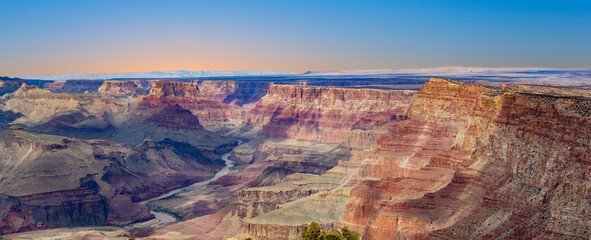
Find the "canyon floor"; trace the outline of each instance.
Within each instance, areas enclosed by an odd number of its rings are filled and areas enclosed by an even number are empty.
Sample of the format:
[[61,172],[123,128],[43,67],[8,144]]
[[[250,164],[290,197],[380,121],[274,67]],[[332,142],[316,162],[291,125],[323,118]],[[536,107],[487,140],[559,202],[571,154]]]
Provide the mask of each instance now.
[[315,220],[325,230],[346,226],[362,234],[363,239],[587,239],[591,234],[591,155],[591,89],[591,71],[527,71],[473,74],[459,71],[438,73],[331,72],[281,76],[150,79],[48,80],[0,78],[0,234],[7,239],[244,239],[298,239],[304,226]]

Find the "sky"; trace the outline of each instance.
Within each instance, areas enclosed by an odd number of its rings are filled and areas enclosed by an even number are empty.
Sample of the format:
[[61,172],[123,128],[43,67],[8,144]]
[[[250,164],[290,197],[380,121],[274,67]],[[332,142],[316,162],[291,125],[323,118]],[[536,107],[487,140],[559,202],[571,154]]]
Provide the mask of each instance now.
[[299,72],[368,69],[399,69],[453,66],[494,67],[591,68],[591,1],[503,1],[428,1],[414,0],[396,1],[300,0],[234,1],[230,0],[192,1],[173,0],[167,1],[133,0],[103,1],[51,1],[1,0],[0,5],[0,75],[56,74],[69,73],[100,73],[177,70],[258,70]]

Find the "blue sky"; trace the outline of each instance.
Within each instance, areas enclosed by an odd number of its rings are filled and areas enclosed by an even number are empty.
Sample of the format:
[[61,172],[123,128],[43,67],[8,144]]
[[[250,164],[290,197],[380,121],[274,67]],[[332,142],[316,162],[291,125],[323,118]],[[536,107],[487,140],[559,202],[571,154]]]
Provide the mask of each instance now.
[[294,1],[35,1],[19,1],[5,0],[0,2],[0,75],[39,74],[83,72],[116,72],[162,70],[269,70],[302,72],[308,70],[389,69],[453,66],[504,67],[591,68],[591,1]]

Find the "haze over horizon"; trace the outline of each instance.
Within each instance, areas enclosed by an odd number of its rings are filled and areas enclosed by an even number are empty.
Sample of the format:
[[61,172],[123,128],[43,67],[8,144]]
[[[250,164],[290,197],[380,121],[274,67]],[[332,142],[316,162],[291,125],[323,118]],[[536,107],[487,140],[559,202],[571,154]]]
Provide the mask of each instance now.
[[183,70],[202,70],[281,71],[292,72],[372,69],[410,69],[452,66],[480,67],[557,68],[562,69],[591,68],[591,4],[584,1],[519,1],[488,1],[484,2],[446,1],[422,1],[404,2],[382,1],[359,2],[351,1],[289,1],[219,2],[197,1],[112,1],[90,2],[64,1],[1,1],[0,8],[4,10],[0,18],[0,30],[4,33],[0,38],[0,75],[30,75],[76,73],[108,73]]
[[55,74],[51,73],[47,74],[32,74],[6,75],[10,77],[33,76],[47,76],[70,75],[109,75],[142,73],[164,73],[169,74],[172,72],[191,72],[195,73],[199,72],[214,73],[221,73],[220,76],[241,76],[238,74],[235,75],[231,73],[240,73],[242,72],[254,75],[253,73],[264,73],[260,75],[272,75],[297,74],[320,73],[340,72],[345,73],[357,73],[361,72],[365,73],[380,72],[397,72],[428,71],[464,71],[468,70],[475,71],[501,71],[524,70],[532,71],[539,70],[554,70],[563,71],[591,70],[591,68],[554,68],[532,67],[484,67],[462,66],[441,66],[439,67],[411,68],[389,69],[349,69],[319,70],[307,70],[303,72],[277,71],[255,70],[229,70],[225,69],[219,70],[190,70],[184,69],[162,70],[154,70],[131,72],[133,71],[115,72],[77,72],[59,73]]

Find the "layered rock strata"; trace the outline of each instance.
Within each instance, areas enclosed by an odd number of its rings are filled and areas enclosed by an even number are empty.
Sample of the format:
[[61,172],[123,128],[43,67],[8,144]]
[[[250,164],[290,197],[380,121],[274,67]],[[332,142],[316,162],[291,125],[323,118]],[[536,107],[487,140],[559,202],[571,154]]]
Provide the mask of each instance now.
[[[0,144],[1,168],[0,194],[6,195],[1,206],[7,214],[0,218],[2,233],[48,228],[108,224],[122,225],[145,220],[153,217],[145,207],[137,203],[165,192],[213,177],[214,173],[220,170],[225,163],[218,156],[236,144],[206,130],[201,126],[198,118],[189,111],[176,104],[151,105],[135,98],[118,98],[93,94],[54,93],[23,83],[18,90],[0,97],[0,127],[12,125],[9,130],[1,132]],[[185,92],[163,87],[161,92],[184,96]],[[105,140],[83,140],[76,137]],[[31,130],[48,134],[32,133]]]
[[246,118],[247,125],[260,130],[264,140],[257,145],[250,146],[251,151],[245,148],[238,149],[234,155],[236,159],[248,159],[247,155],[251,152],[253,161],[269,158],[274,161],[275,166],[289,169],[294,172],[321,174],[327,170],[337,165],[338,160],[346,160],[351,156],[350,151],[357,151],[371,146],[380,135],[389,132],[397,122],[406,119],[408,108],[416,92],[412,91],[388,91],[372,89],[354,89],[281,85],[271,85],[268,94],[259,101]]
[[200,150],[186,143],[181,143],[170,140],[158,142],[148,141],[134,149],[129,149],[126,145],[97,140],[89,141],[27,132],[21,127],[14,125],[9,130],[0,132],[0,155],[4,157],[0,163],[0,195],[0,209],[4,209],[5,215],[0,216],[0,228],[3,234],[13,232],[47,228],[110,224],[122,225],[153,218],[147,208],[137,203],[173,189],[210,178],[225,164],[213,153]]
[[[352,187],[348,184],[357,171],[360,159],[353,164],[347,162],[353,152],[359,151],[364,145],[373,145],[375,137],[388,132],[400,121],[406,119],[407,108],[417,92],[409,91],[391,91],[360,89],[316,88],[301,86],[284,86],[272,85],[268,93],[247,116],[248,126],[263,130],[263,137],[258,137],[236,149],[233,155],[234,159],[261,167],[258,177],[248,179],[238,178],[239,174],[220,178],[218,182],[224,182],[224,188],[233,189],[234,195],[220,212],[199,217],[162,229],[157,235],[175,233],[189,234],[206,239],[218,239],[239,234],[244,234],[261,238],[265,235],[252,229],[266,229],[267,222],[275,222],[282,225],[274,230],[259,230],[269,233],[269,237],[264,239],[288,239],[279,233],[271,234],[272,231],[286,232],[298,232],[312,219],[321,220],[324,226],[337,226]],[[179,205],[186,206],[189,202],[199,210],[207,206],[220,206],[205,195],[202,189],[198,195],[196,189],[194,194],[185,193],[159,202],[162,207]],[[275,128],[292,129],[303,128],[302,132],[313,132],[326,125],[331,131],[302,134],[285,135],[285,131],[274,132],[270,131],[264,132],[266,127],[272,123]],[[297,209],[308,204],[322,207],[326,212],[313,211],[296,217],[293,222],[288,220],[302,211]],[[305,92],[305,94],[285,94],[285,91]],[[328,122],[341,121],[340,117],[346,120],[329,126]],[[339,210],[333,212],[329,206],[338,206]],[[201,223],[199,227],[190,230],[190,226]],[[249,218],[260,219],[252,223]],[[339,136],[329,136],[338,131]],[[248,225],[243,228],[245,219]]]
[[143,90],[139,87],[132,81],[125,81],[105,80],[99,88],[97,92],[116,96],[121,96],[130,95],[130,96],[143,94]]
[[170,105],[178,105],[188,110],[193,114],[198,117],[203,126],[208,130],[213,131],[227,131],[232,129],[241,124],[247,111],[237,106],[228,105],[221,102],[208,99],[198,88],[197,83],[184,83],[178,82],[158,81],[149,94],[141,99],[141,104],[149,106]]
[[[304,227],[313,221],[317,222],[326,229],[333,229],[341,226],[341,217],[345,210],[349,197],[351,189],[357,185],[357,176],[360,164],[367,156],[368,152],[360,152],[351,157],[350,161],[342,161],[335,167],[321,175],[310,175],[294,174],[286,177],[283,183],[264,188],[253,188],[254,192],[258,190],[262,193],[275,190],[275,192],[290,191],[304,191],[310,187],[321,190],[306,196],[302,196],[292,201],[274,205],[276,208],[253,217],[245,220],[241,231],[236,236],[240,238],[267,239],[300,239],[300,234]],[[266,196],[259,193],[258,196]],[[264,201],[264,197],[258,201]],[[244,191],[251,191],[250,188]]]
[[[142,143],[146,139],[161,141],[168,138],[178,142],[187,142],[193,145],[208,149],[226,148],[233,143],[204,129],[199,120],[193,113],[179,105],[185,99],[195,99],[187,98],[143,96],[137,99],[129,98],[119,98],[94,94],[84,94],[54,93],[34,86],[23,84],[17,91],[0,97],[0,104],[4,111],[10,111],[21,116],[12,122],[12,124],[19,123],[34,131],[50,134],[55,134],[77,138],[94,139],[101,139],[126,143],[132,147]],[[192,93],[184,93],[180,90],[170,90],[172,95],[176,91],[183,95]],[[174,87],[164,87],[169,90]],[[192,94],[198,94],[194,90]]]
[[197,86],[197,84],[191,83],[176,82],[162,81],[158,81],[154,87],[150,91],[150,95],[157,97],[170,97],[193,98],[202,98],[202,95]]
[[415,93],[414,91],[387,91],[371,89],[352,89],[279,85],[271,85],[268,94],[260,100],[247,119],[248,123],[254,126],[262,126],[262,132],[269,138],[285,138],[322,143],[342,143],[352,129],[372,130],[383,125],[393,119],[404,119],[409,105]]
[[218,80],[204,80],[198,82],[199,89],[207,99],[216,101],[232,105],[243,106],[258,102],[263,96],[267,94],[267,91],[271,83],[267,81],[240,81]]
[[93,92],[97,92],[105,80],[68,80],[66,81],[58,81],[50,83],[46,83],[44,87],[53,92],[60,93],[78,93]]
[[495,239],[518,238],[528,239],[544,237],[563,239],[585,238],[590,231],[588,209],[584,199],[590,198],[584,189],[591,182],[584,173],[591,170],[587,160],[588,110],[588,91],[568,91],[563,89],[522,86],[494,89],[442,79],[432,79],[421,91],[412,105],[408,120],[400,123],[392,135],[382,137],[374,148],[376,159],[362,168],[360,185],[353,190],[343,220],[349,226],[364,233],[364,239],[408,238],[413,239]]
[[[124,196],[117,197],[117,190],[113,187],[100,179],[103,172],[111,165],[115,158],[125,155],[128,150],[122,144],[113,144],[102,141],[88,141],[65,138],[57,136],[35,134],[24,131],[22,127],[12,126],[9,130],[0,132],[0,153],[2,157],[0,170],[0,193],[4,195],[0,208],[4,209],[6,214],[2,216],[1,227],[3,234],[12,232],[36,229],[90,225],[115,224],[124,224],[147,219],[152,217],[147,208],[137,204],[133,204],[129,198]],[[118,198],[121,204],[125,204],[125,208],[121,208],[116,204],[108,204]],[[114,215],[120,215],[120,212],[128,214],[124,217],[110,217]]]

